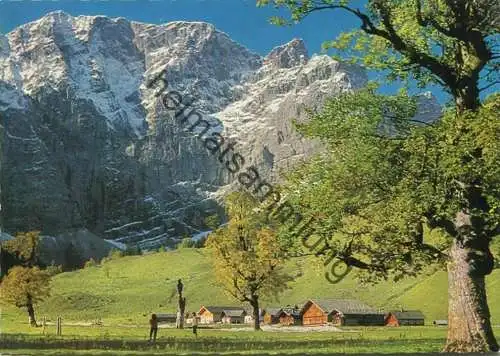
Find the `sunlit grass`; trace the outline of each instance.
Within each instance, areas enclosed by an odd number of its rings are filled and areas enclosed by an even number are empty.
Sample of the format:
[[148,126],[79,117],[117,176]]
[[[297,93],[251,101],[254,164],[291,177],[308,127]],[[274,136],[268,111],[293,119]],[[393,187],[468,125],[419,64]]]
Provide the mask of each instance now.
[[[146,325],[152,312],[174,313],[176,309],[175,287],[178,278],[182,278],[187,302],[186,310],[190,312],[198,311],[202,304],[223,305],[235,305],[239,303],[227,296],[215,280],[208,253],[203,249],[182,249],[175,251],[158,253],[142,256],[130,256],[111,261],[101,266],[58,275],[53,278],[52,296],[36,308],[36,313],[39,318],[45,316],[54,322],[59,315],[67,322],[90,322],[101,319],[105,325],[127,324]],[[287,268],[301,274],[281,296],[279,301],[271,300],[261,300],[262,307],[299,304],[309,298],[350,298],[360,300],[376,308],[387,310],[394,308],[419,309],[423,311],[429,325],[434,319],[447,319],[447,277],[444,271],[418,277],[405,279],[396,283],[388,281],[372,286],[364,286],[359,284],[353,272],[338,284],[332,285],[324,279],[324,269],[320,260],[313,258],[304,258],[291,261]],[[500,326],[500,270],[495,270],[487,279],[488,295],[493,324]],[[2,319],[7,328],[10,321],[27,320],[25,312],[9,306],[3,306]]]
[[171,329],[160,329],[156,345],[149,345],[146,340],[147,328],[89,327],[64,327],[62,337],[55,336],[55,327],[48,328],[45,335],[41,335],[41,328],[30,328],[26,334],[5,334],[0,337],[3,348],[11,353],[20,353],[36,350],[36,354],[48,355],[67,354],[84,355],[93,350],[92,354],[126,352],[137,355],[159,351],[164,354],[220,353],[243,352],[247,354],[271,354],[275,353],[304,354],[358,353],[363,352],[399,353],[410,352],[439,352],[444,342],[446,332],[445,328],[428,327],[394,328],[377,327],[367,328],[358,327],[341,329],[345,332],[312,332],[308,333],[274,332],[232,331],[201,329],[198,337],[193,336],[190,329],[183,330]]
[[[10,354],[35,355],[99,355],[194,354],[198,353],[295,354],[372,353],[438,352],[443,348],[447,329],[433,326],[402,328],[379,327],[375,328],[349,328],[343,330],[348,332],[311,332],[305,333],[236,331],[200,329],[199,338],[194,338],[190,330],[160,329],[157,345],[147,345],[149,315],[153,312],[174,312],[176,308],[175,286],[179,277],[183,279],[188,311],[197,311],[201,304],[230,305],[238,304],[226,295],[215,281],[209,257],[204,249],[185,249],[176,251],[120,258],[100,266],[54,276],[51,298],[35,308],[39,323],[44,315],[50,323],[45,329],[28,327],[26,311],[1,304],[0,347]],[[279,301],[262,300],[262,306],[297,304],[308,298],[354,298],[385,311],[392,308],[422,309],[429,325],[435,319],[447,319],[447,284],[446,273],[442,271],[398,282],[384,282],[374,286],[361,286],[351,274],[335,286],[326,282],[321,262],[313,258],[291,261],[287,268],[303,273],[281,297]],[[487,279],[489,302],[494,326],[500,323],[500,270],[495,270]],[[63,317],[63,337],[57,337],[55,323],[57,316]],[[99,318],[104,326],[84,327],[70,324],[91,323]],[[500,335],[500,328],[495,328],[496,334]]]

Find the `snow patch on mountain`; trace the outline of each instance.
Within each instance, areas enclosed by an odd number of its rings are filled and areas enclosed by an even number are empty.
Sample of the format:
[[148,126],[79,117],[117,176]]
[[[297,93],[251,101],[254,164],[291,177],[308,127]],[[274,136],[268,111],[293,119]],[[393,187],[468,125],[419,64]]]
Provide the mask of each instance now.
[[[227,140],[236,142],[234,150],[245,157],[245,168],[253,164],[267,181],[278,182],[280,173],[322,149],[319,142],[304,139],[293,128],[292,120],[301,122],[308,119],[306,108],[318,109],[328,97],[363,87],[367,81],[366,73],[360,67],[336,61],[325,55],[308,55],[304,41],[296,39],[275,48],[265,58],[253,53],[208,23],[179,21],[156,25],[100,16],[72,16],[57,10],[40,19],[20,26],[6,35],[0,35],[0,112],[5,134],[3,169],[8,185],[2,192],[5,231],[47,230],[52,236],[76,228],[87,228],[92,233],[110,240],[149,248],[208,230],[204,218],[214,214],[222,215],[221,198],[233,188],[237,180],[217,158],[208,151],[198,136],[204,127],[187,130],[160,102],[161,81],[149,86],[149,82],[164,71],[169,90],[175,90],[212,124],[211,131],[221,132]],[[438,112],[435,99],[424,95],[420,99],[420,120],[434,120]]]

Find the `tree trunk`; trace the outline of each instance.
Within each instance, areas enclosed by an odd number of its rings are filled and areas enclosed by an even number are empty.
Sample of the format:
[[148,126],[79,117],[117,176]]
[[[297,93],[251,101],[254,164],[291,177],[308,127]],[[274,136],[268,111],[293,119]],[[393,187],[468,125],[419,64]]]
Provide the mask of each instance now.
[[479,80],[477,76],[466,79],[468,80],[464,79],[459,87],[452,88],[453,95],[455,100],[455,104],[458,113],[462,113],[467,110],[476,111],[480,106],[480,102],[479,89],[477,85],[478,80]]
[[34,309],[31,296],[28,295],[27,309],[29,317],[29,322],[31,326],[35,326],[36,327],[37,325],[35,317]]
[[498,344],[494,336],[491,326],[485,286],[485,275],[481,273],[471,273],[472,269],[470,255],[471,249],[462,247],[458,241],[454,241],[450,253],[451,260],[448,266],[448,292],[449,296],[448,319],[448,330],[447,343],[444,350],[446,352],[477,352],[498,351]]
[[180,313],[180,315],[178,315],[178,327],[179,329],[183,329],[184,325],[185,311],[186,298],[184,297],[182,297],[182,293],[179,297],[179,300],[178,309]]
[[258,296],[252,296],[251,301],[251,305],[253,308],[254,328],[254,330],[261,330],[260,326],[260,322],[259,307]]
[[180,329],[181,323],[181,313],[178,307],[177,309],[177,314],[175,320],[175,327],[176,329]]

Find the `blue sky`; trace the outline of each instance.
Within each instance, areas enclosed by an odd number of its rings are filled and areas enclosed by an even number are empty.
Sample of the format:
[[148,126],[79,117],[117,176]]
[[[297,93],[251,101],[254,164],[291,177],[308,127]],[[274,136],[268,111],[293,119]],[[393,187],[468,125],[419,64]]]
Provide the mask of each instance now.
[[[109,0],[40,0],[0,0],[0,33],[6,33],[21,24],[38,19],[48,12],[58,10],[62,10],[72,15],[104,15],[112,17],[124,17],[131,20],[158,24],[176,20],[203,21],[212,23],[219,29],[225,32],[234,40],[248,48],[264,56],[274,47],[287,42],[296,37],[304,39],[310,54],[320,52],[322,42],[334,38],[342,32],[359,26],[359,21],[353,16],[340,11],[332,12],[318,12],[297,25],[289,27],[279,27],[269,24],[268,20],[270,16],[280,14],[272,7],[256,8],[254,0]],[[445,95],[438,89],[432,89],[433,93],[438,96],[441,102],[447,101]],[[393,85],[385,88],[386,92],[393,91],[397,86]]]
[[358,21],[352,16],[337,12],[333,18],[331,13],[319,13],[298,25],[284,28],[268,24],[268,18],[278,13],[271,7],[257,8],[254,0],[162,0],[152,1],[148,0],[100,1],[96,0],[92,1],[61,0],[57,1],[36,1],[24,0],[18,1],[0,0],[0,31],[4,33],[8,32],[18,25],[38,19],[49,11],[62,10],[72,15],[104,15],[112,17],[124,17],[131,20],[158,24],[176,20],[203,21],[212,23],[219,29],[227,33],[233,39],[259,54],[265,55],[274,47],[289,41],[295,37],[303,38],[311,53],[319,52],[322,41],[333,38],[338,34],[357,25]]

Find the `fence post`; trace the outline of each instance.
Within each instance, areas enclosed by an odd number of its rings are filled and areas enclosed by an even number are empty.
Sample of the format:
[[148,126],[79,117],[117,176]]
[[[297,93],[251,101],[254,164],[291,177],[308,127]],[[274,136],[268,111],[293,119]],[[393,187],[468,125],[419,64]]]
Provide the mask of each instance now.
[[42,325],[43,329],[42,330],[42,334],[45,334],[46,330],[46,318],[45,315],[42,319]]
[[62,334],[62,327],[61,323],[62,319],[59,315],[57,318],[57,336],[61,336]]

